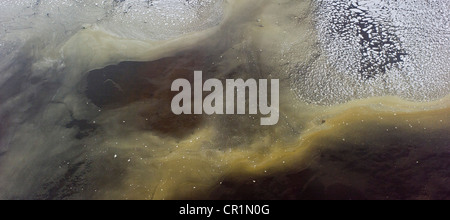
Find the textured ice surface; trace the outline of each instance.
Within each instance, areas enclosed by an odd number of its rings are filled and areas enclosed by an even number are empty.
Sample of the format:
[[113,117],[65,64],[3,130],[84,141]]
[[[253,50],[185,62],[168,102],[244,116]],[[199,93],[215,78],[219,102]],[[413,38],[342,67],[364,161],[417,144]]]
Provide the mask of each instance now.
[[[201,31],[214,26],[220,23],[223,15],[223,0],[217,0],[5,0],[0,2],[0,57],[0,85],[10,78],[14,70],[11,66],[15,62],[22,62],[26,60],[33,66],[33,70],[37,69],[42,72],[46,69],[63,66],[64,58],[59,53],[59,48],[69,39],[81,30],[88,28],[93,28],[124,39],[133,39],[154,41],[172,39],[191,32]],[[54,75],[42,76],[49,78],[56,78],[55,73],[48,73]]]
[[448,61],[450,57],[450,4],[445,0],[425,1],[427,0],[407,1],[385,0],[340,0],[336,1],[322,0],[316,0],[316,23],[322,55],[305,70],[300,71],[296,78],[295,88],[302,98],[310,102],[324,104],[342,103],[354,98],[362,98],[370,96],[395,95],[414,100],[429,100],[439,98],[449,94],[450,65]]
[[164,39],[193,31],[196,31],[210,27],[219,23],[222,17],[222,1],[206,0],[86,0],[25,0],[17,1],[8,0],[0,2],[0,9],[2,13],[0,19],[3,35],[17,31],[32,28],[40,29],[51,28],[55,30],[62,27],[64,31],[76,31],[73,28],[81,24],[97,24],[124,37],[139,37],[142,39]]
[[63,41],[81,29],[91,26],[95,26],[117,36],[130,39],[151,40],[161,40],[176,37],[186,33],[203,30],[218,24],[221,20],[223,13],[223,0],[91,0],[2,0],[0,4],[0,55],[4,57],[21,47],[28,40],[35,37],[40,38],[40,42],[45,44],[50,42],[54,46]]
[[[219,23],[222,17],[222,0],[217,1],[215,0],[114,0],[113,7],[110,13],[110,17],[101,22],[106,28],[115,33],[126,36],[130,33],[134,33],[136,38],[147,38],[149,35],[156,39],[164,39],[185,33],[205,29]],[[119,29],[115,28],[117,26],[123,27]]]

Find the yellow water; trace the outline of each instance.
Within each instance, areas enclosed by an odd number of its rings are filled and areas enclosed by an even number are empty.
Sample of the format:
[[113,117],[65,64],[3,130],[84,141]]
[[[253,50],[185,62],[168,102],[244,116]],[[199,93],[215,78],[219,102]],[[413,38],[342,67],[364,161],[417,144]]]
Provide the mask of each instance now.
[[[134,132],[117,138],[120,143],[115,145],[115,140],[109,139],[99,144],[99,148],[108,149],[109,154],[97,163],[104,164],[106,159],[111,161],[105,164],[116,163],[123,169],[120,183],[115,182],[112,186],[103,188],[95,194],[93,198],[109,199],[113,198],[132,199],[169,199],[192,198],[210,198],[210,194],[218,188],[225,179],[237,180],[242,179],[254,180],[280,173],[297,172],[307,169],[322,169],[335,174],[323,178],[329,178],[326,182],[331,185],[340,177],[345,182],[347,177],[338,169],[339,163],[332,166],[327,163],[319,164],[317,154],[331,150],[344,150],[350,151],[356,148],[368,148],[369,152],[391,147],[421,146],[423,151],[448,152],[449,137],[444,135],[450,129],[449,112],[450,97],[427,103],[418,103],[405,101],[395,97],[381,97],[362,100],[356,100],[346,104],[329,107],[318,107],[296,102],[290,97],[281,107],[284,117],[278,125],[264,130],[258,128],[248,130],[246,118],[237,120],[232,127],[225,123],[226,118],[213,118],[192,130],[191,134],[180,140],[175,138],[158,136],[150,132]],[[224,140],[222,132],[228,129],[238,129],[240,135],[250,141],[233,141],[229,133]],[[113,159],[113,152],[121,152],[117,159]],[[257,125],[258,120],[252,119],[253,123]],[[109,116],[104,120],[113,120]]]
[[[264,1],[229,1],[227,19],[221,26],[204,32],[188,35],[184,39],[161,43],[126,41],[102,37],[98,42],[93,37],[103,33],[96,30],[86,30],[65,46],[79,45],[82,40],[88,48],[81,48],[88,51],[93,49],[107,57],[97,57],[93,60],[105,64],[113,61],[120,55],[135,61],[146,61],[168,56],[176,51],[200,47],[214,61],[215,77],[224,78],[226,73],[234,70],[239,77],[261,77],[270,72],[270,77],[282,79],[281,119],[277,127],[257,127],[259,119],[246,116],[220,116],[203,118],[201,122],[185,128],[187,133],[181,137],[168,136],[147,130],[134,129],[149,118],[135,116],[144,111],[149,111],[147,116],[154,117],[151,110],[168,103],[158,99],[134,104],[104,113],[95,121],[109,128],[105,137],[90,144],[101,154],[93,154],[95,169],[88,175],[94,180],[90,192],[95,191],[91,196],[98,199],[159,199],[212,198],[220,192],[223,181],[255,181],[265,177],[311,169],[324,173],[321,177],[322,182],[331,185],[336,182],[346,183],[364,192],[365,180],[350,181],[352,173],[342,174],[339,163],[319,162],[320,153],[332,150],[348,150],[367,147],[369,152],[388,147],[401,147],[410,143],[438,153],[448,151],[448,136],[441,137],[449,130],[450,97],[430,102],[414,102],[395,97],[382,97],[354,100],[347,103],[330,106],[317,106],[301,102],[290,88],[291,84],[288,75],[292,69],[291,62],[298,65],[312,61],[317,49],[309,1],[284,1],[271,2]],[[108,179],[103,172],[115,172],[114,178]],[[276,12],[281,9],[285,11],[282,15]],[[63,50],[70,53],[74,50]]]

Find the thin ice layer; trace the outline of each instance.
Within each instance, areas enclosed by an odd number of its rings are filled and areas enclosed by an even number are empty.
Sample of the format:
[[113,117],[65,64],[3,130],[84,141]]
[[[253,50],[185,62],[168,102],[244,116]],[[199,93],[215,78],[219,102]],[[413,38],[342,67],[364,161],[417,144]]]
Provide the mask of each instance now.
[[0,10],[2,13],[0,16],[0,22],[2,26],[2,39],[6,35],[14,32],[26,30],[31,28],[41,30],[47,28],[51,28],[57,31],[60,29],[65,32],[78,31],[73,29],[78,25],[83,24],[97,24],[126,38],[139,37],[142,39],[165,39],[193,31],[198,31],[218,24],[221,20],[223,14],[222,9],[223,1],[207,0],[128,0],[49,0],[27,0],[15,1],[8,0],[0,2]]
[[5,57],[11,55],[20,48],[29,40],[37,37],[41,43],[56,45],[64,41],[83,28],[94,26],[123,38],[145,40],[160,40],[177,37],[187,33],[206,29],[220,23],[223,15],[223,0],[166,0],[162,1],[156,0],[39,0],[5,0],[0,2],[0,56]]
[[141,39],[145,39],[149,37],[156,39],[165,39],[193,31],[203,30],[209,27],[219,24],[222,18],[222,0],[130,0],[114,0],[112,9],[108,17],[99,23],[111,32],[119,35]]
[[[152,0],[145,1],[140,0],[19,0],[6,0],[0,2],[0,57],[0,85],[4,84],[14,73],[14,61],[28,59],[33,67],[33,72],[44,72],[56,66],[64,66],[65,59],[59,53],[59,48],[70,38],[84,29],[91,28],[99,29],[107,34],[111,34],[124,39],[137,39],[145,41],[151,41],[172,39],[191,32],[201,31],[219,24],[222,19],[223,11],[223,0],[166,0],[162,1]],[[42,76],[42,73],[38,73],[40,77],[54,79],[55,75]],[[32,47],[33,53],[28,52]]]

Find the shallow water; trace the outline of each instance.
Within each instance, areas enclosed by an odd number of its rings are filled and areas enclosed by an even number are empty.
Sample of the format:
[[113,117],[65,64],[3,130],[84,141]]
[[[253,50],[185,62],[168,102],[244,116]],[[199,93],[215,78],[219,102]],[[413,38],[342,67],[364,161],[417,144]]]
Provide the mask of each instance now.
[[[19,16],[4,14],[0,19],[5,31],[0,36],[2,45],[0,67],[0,199],[333,199],[450,199],[449,78],[449,33],[445,31],[449,16],[446,1],[420,1],[400,3],[393,1],[354,1],[348,6],[341,2],[332,7],[325,1],[252,1],[158,1],[146,2],[128,0],[80,3],[76,2],[29,1],[0,3],[0,10],[20,11]],[[232,79],[237,78],[280,79],[280,122],[275,126],[260,126],[260,116],[205,116],[176,116],[169,110],[174,93],[170,91],[171,83],[178,78],[193,79],[194,70],[203,70],[204,78]],[[342,13],[356,13],[357,25],[332,20],[333,9]],[[379,48],[367,47],[371,40],[386,42]],[[415,11],[422,23],[404,19]],[[69,12],[54,9],[54,4],[66,7]],[[352,41],[359,33],[365,36],[362,41]],[[372,23],[363,23],[365,17],[372,18]],[[376,37],[369,37],[368,32],[379,33]],[[392,61],[399,53],[403,58]],[[423,26],[421,34],[415,29]],[[382,52],[375,56],[372,50]],[[389,49],[391,43],[397,48]]]

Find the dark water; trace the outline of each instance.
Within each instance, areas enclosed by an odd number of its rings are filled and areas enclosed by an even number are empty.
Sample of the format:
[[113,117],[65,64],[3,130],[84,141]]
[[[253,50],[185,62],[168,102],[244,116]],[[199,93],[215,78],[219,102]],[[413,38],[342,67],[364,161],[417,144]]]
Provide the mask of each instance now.
[[209,198],[220,199],[228,199],[299,200],[320,200],[324,199],[341,200],[358,200],[362,199],[391,200],[402,200],[421,199],[444,200],[450,198],[450,140],[447,134],[449,126],[427,133],[425,138],[422,132],[409,132],[394,135],[378,130],[379,135],[374,135],[374,130],[360,127],[356,130],[350,131],[362,135],[368,135],[359,139],[364,142],[343,143],[328,136],[322,141],[328,145],[321,144],[313,150],[312,155],[315,165],[300,171],[282,172],[260,177],[226,177],[221,185],[215,188]]
[[[292,154],[291,167],[282,169],[262,172],[235,170],[227,172],[200,193],[191,192],[172,197],[179,199],[271,199],[275,200],[284,199],[343,199],[347,200],[366,199],[448,199],[450,195],[450,141],[449,137],[448,108],[436,110],[401,113],[401,110],[377,110],[368,108],[368,104],[348,104],[350,109],[331,118],[319,120],[316,126],[329,126],[308,139],[308,150],[300,156]],[[156,109],[146,109],[147,114],[142,113],[134,117],[150,118],[141,129],[177,139],[181,141],[212,120],[219,122],[220,130],[226,134],[222,140],[212,145],[222,150],[233,145],[243,147],[256,141],[247,126],[242,125],[246,120],[235,119],[230,123],[226,123],[227,119],[184,116],[175,116],[167,109],[174,94],[167,93],[171,80],[177,78],[186,78],[192,80],[193,71],[197,68],[205,68],[205,62],[198,62],[202,58],[196,53],[189,52],[175,57],[144,63],[126,62],[88,73],[86,95],[98,106],[104,109],[113,109],[122,107],[134,102],[140,102],[153,98],[158,99],[157,108],[165,110],[160,112]],[[286,125],[281,125],[284,136],[290,137],[291,141],[282,141],[276,129],[270,129],[273,137],[280,141],[275,148],[303,148],[304,142],[292,142],[292,138],[303,134],[294,132],[290,134],[285,132]],[[310,161],[307,166],[300,165],[296,169],[297,158],[301,161]],[[260,154],[268,156],[263,149],[250,153],[254,156]],[[285,106],[288,115],[300,110]],[[391,98],[387,97],[371,103],[385,102],[390,103]],[[258,136],[269,135],[257,129]],[[234,138],[238,138],[238,142],[229,142]],[[277,167],[276,163],[268,166],[268,171],[272,166]],[[223,158],[230,157],[224,152]],[[167,62],[175,65],[167,67]],[[405,102],[406,106],[415,104]],[[290,129],[302,129],[294,126]],[[277,156],[273,152],[270,157]],[[245,141],[239,137],[246,137]]]

